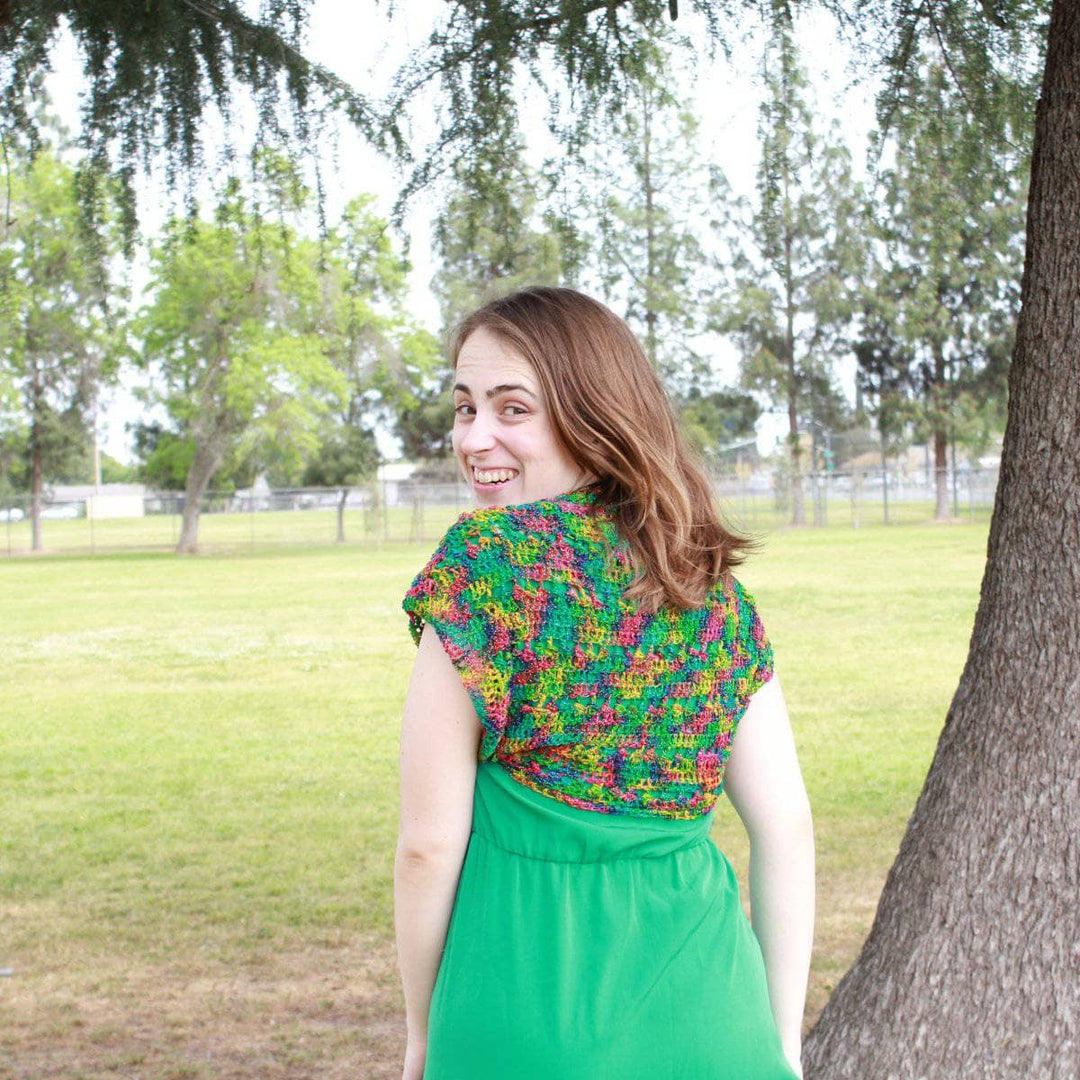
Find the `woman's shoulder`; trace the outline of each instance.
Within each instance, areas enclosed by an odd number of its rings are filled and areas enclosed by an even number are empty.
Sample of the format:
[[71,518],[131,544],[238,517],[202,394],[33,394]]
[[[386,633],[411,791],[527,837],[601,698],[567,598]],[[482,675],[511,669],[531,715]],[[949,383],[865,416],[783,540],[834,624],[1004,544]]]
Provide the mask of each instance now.
[[742,580],[729,570],[720,579],[709,593],[707,605],[730,621],[732,631],[740,635],[763,633],[758,602],[754,594]]
[[461,513],[444,535],[439,547],[454,550],[464,550],[474,555],[477,548],[496,550],[509,562],[534,561],[540,552],[558,540],[572,541],[597,537],[608,531],[608,517],[591,489],[578,489],[567,494],[523,503],[471,508]]

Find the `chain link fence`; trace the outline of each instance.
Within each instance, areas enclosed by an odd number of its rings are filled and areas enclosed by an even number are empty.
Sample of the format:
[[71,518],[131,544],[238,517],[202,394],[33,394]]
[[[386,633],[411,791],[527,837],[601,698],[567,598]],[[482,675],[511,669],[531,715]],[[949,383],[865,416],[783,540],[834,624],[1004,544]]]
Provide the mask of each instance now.
[[[474,505],[469,489],[463,484],[387,480],[346,488],[303,488],[207,494],[200,509],[199,551],[225,553],[292,545],[309,546],[344,544],[376,546],[401,543],[434,544],[460,513]],[[800,500],[804,525],[821,528],[862,528],[919,524],[940,520],[937,479],[931,474],[876,470],[818,473],[800,478],[801,501],[792,482],[764,470],[744,477],[717,477],[712,481],[721,507],[733,526],[758,534],[791,526]],[[147,492],[125,506],[125,516],[108,516],[89,493],[85,498],[43,499],[41,515],[41,553],[90,554],[130,551],[168,551],[177,547],[185,501],[182,493]],[[960,469],[945,476],[942,504],[946,520],[984,524],[990,520],[997,480],[997,469]],[[0,496],[0,550],[10,557],[34,554],[29,495]]]

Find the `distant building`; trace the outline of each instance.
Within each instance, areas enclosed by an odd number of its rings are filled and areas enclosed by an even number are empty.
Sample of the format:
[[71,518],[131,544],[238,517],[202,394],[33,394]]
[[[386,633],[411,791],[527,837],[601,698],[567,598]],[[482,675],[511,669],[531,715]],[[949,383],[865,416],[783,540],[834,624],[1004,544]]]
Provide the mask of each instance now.
[[85,503],[86,517],[90,519],[127,518],[142,518],[145,514],[145,484],[109,483],[95,488],[93,484],[73,485],[52,485],[48,490],[50,504],[64,504]]
[[418,468],[417,464],[412,462],[385,462],[378,466],[376,476],[377,483],[381,485],[388,505],[398,505],[402,501],[399,497],[399,488],[404,487],[405,492],[411,491],[411,484],[407,483]]

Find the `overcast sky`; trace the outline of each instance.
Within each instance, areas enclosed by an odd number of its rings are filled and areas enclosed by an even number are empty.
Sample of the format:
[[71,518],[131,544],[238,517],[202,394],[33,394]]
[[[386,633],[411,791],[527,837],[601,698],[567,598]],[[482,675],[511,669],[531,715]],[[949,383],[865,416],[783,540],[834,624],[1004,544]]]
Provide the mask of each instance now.
[[[397,4],[393,22],[387,21],[384,4],[374,14],[370,5],[348,0],[313,0],[307,54],[362,90],[385,88],[394,70],[413,48],[422,45],[446,7],[445,0],[412,0]],[[756,130],[760,92],[756,73],[761,49],[750,42],[734,51],[733,60],[699,61],[693,78],[682,77],[685,92],[700,121],[701,152],[706,160],[722,168],[735,193],[751,194],[759,155]],[[823,118],[839,116],[857,170],[863,168],[867,135],[873,126],[873,84],[855,85],[847,51],[837,40],[828,19],[821,14],[800,20],[797,36],[803,63],[809,71],[816,103]],[[388,215],[402,182],[399,174],[367,146],[357,134],[343,126],[337,144],[338,168],[325,168],[329,219],[333,219],[347,200],[363,190],[375,193],[381,213]],[[433,331],[438,327],[438,309],[429,287],[434,268],[430,252],[430,223],[435,207],[433,198],[421,196],[412,204],[406,222],[413,270],[410,279],[410,301],[414,314]],[[133,458],[125,423],[145,415],[145,409],[132,398],[129,384],[109,393],[104,400],[100,427],[103,449],[123,461]],[[69,127],[78,125],[79,64],[71,38],[61,41],[49,87],[56,109]],[[143,182],[140,192],[140,220],[147,234],[154,233],[170,209],[160,178]],[[543,122],[542,109],[525,113],[525,131],[538,161],[553,148]],[[716,342],[714,365],[721,382],[735,381],[736,355],[728,343]],[[759,427],[759,447],[767,453],[786,423],[782,415],[766,416]],[[676,28],[694,38],[704,39],[704,28],[688,13],[681,14]],[[397,453],[395,439],[380,432],[380,448],[387,457]],[[419,112],[414,133],[422,138],[431,133],[423,126],[427,110]],[[841,374],[843,383],[852,382],[851,366]]]

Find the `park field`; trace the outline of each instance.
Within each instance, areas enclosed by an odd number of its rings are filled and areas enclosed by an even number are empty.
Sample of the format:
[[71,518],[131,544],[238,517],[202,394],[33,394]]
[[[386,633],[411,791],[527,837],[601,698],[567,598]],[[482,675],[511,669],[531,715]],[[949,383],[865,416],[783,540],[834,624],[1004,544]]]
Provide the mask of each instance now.
[[[0,564],[0,963],[0,1078],[43,1080],[109,1077],[166,1080],[389,1079],[396,1076],[405,1033],[392,944],[392,868],[396,829],[398,725],[413,652],[399,600],[435,544],[387,543],[278,547],[183,558],[160,552],[11,559]],[[807,1022],[857,954],[926,770],[965,658],[985,554],[986,526],[974,524],[774,531],[740,575],[755,594],[776,652],[814,810],[818,850],[819,916]],[[746,846],[731,808],[721,801],[712,836],[745,877]]]
[[[287,508],[288,496],[282,493],[276,508],[257,509],[257,500],[250,500],[250,510],[205,511],[200,515],[199,546],[201,553],[215,555],[254,554],[287,547],[317,547],[336,543],[338,514],[326,505],[316,508]],[[81,503],[58,508],[76,516],[69,518],[46,517],[42,522],[42,554],[69,556],[103,554],[173,552],[180,534],[181,520],[179,513],[153,513],[141,518],[93,520],[85,516]],[[471,504],[463,487],[458,505],[444,503],[445,495],[418,491],[411,500],[375,509],[348,509],[342,518],[347,542],[378,547],[395,543],[434,543],[451,520]],[[886,507],[880,489],[868,489],[855,498],[834,495],[814,503],[808,495],[805,509],[807,521],[817,527],[862,529],[881,525],[915,525],[932,523],[935,512],[934,500],[917,489],[901,501],[893,496]],[[760,533],[785,528],[791,513],[770,494],[743,490],[722,498],[729,518],[745,530]],[[33,556],[31,524],[26,517],[14,519],[26,506],[11,512],[0,499],[0,559]],[[956,519],[970,525],[985,525],[989,523],[994,489],[983,482],[983,487],[968,486],[953,508]],[[322,497],[336,498],[333,492],[321,492]]]

